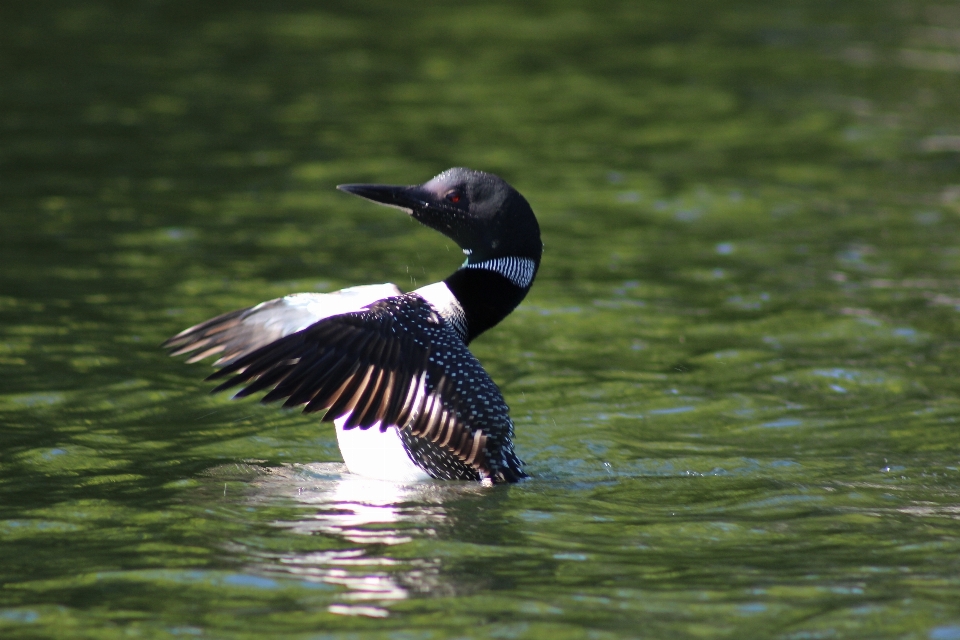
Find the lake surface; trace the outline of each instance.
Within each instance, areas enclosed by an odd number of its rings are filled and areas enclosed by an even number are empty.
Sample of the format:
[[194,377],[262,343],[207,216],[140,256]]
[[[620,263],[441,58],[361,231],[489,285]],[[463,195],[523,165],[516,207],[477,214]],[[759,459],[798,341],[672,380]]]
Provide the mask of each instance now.
[[[960,640],[960,10],[954,2],[423,2],[154,2],[9,2],[0,7],[0,636],[7,638],[785,638],[901,638]],[[291,292],[391,281],[408,290],[446,276],[463,260],[457,246],[401,215],[334,191],[339,182],[418,183],[453,165],[498,172],[526,195],[540,218],[546,249],[538,281],[521,308],[472,346],[512,408],[530,481],[491,489],[460,483],[388,484],[343,474],[333,430],[313,417],[207,393],[206,367],[168,358],[156,345],[195,321]]]

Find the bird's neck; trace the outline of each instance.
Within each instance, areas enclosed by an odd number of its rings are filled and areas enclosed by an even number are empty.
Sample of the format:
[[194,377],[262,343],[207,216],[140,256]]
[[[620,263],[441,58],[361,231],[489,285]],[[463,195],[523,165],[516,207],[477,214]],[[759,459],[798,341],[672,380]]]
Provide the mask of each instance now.
[[538,262],[528,258],[504,257],[476,263],[468,262],[443,281],[461,308],[465,327],[465,342],[468,343],[485,331],[499,323],[519,305],[529,290],[538,268]]
[[485,331],[499,323],[517,307],[529,290],[538,268],[539,260],[509,257],[474,263],[468,262],[444,280],[420,288],[413,292],[427,300],[456,331],[467,344]]

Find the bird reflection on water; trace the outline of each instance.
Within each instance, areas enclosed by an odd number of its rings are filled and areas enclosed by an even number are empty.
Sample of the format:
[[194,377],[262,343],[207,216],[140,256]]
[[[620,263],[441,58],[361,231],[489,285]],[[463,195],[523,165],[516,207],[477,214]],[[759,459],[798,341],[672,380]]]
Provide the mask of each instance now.
[[[328,606],[330,613],[376,617],[388,616],[388,611],[382,606],[407,598],[412,594],[452,595],[456,588],[441,575],[439,559],[390,557],[389,547],[437,536],[438,528],[449,525],[451,518],[445,503],[489,491],[473,483],[426,482],[405,484],[366,478],[348,473],[342,463],[318,463],[303,465],[286,465],[259,476],[251,485],[255,491],[250,498],[257,506],[295,506],[296,518],[274,520],[272,525],[300,534],[333,538],[351,545],[345,548],[252,553],[260,560],[256,572],[278,577],[292,577],[300,580],[331,585],[344,590],[339,598],[342,602]],[[329,547],[331,540],[325,540],[316,546]]]

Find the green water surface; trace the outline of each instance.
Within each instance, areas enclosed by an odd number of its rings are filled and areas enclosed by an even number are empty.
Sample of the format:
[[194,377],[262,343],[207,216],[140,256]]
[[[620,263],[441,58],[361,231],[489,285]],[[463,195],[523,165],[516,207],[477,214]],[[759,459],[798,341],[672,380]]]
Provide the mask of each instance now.
[[[895,1],[383,2],[80,0],[0,3],[0,638],[786,638],[960,638],[960,4]],[[463,260],[456,245],[405,217],[333,190],[339,182],[419,183],[451,165],[498,172],[526,195],[540,218],[546,249],[539,277],[523,306],[472,346],[511,406],[530,481],[491,489],[455,482],[399,486],[344,475],[332,429],[311,416],[207,394],[206,367],[169,359],[156,345],[178,330],[216,314],[295,291],[330,291],[353,284],[392,282],[408,290],[445,276]]]

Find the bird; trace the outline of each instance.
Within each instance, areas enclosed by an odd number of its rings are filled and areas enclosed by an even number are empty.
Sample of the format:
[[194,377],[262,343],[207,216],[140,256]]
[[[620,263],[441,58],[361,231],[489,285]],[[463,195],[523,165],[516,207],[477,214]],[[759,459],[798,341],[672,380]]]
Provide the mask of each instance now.
[[284,400],[283,407],[303,406],[304,413],[324,411],[322,422],[334,422],[340,451],[349,473],[396,482],[416,482],[430,479],[472,481],[487,485],[516,482],[527,477],[513,444],[514,426],[502,393],[467,345],[509,315],[527,295],[539,270],[543,249],[538,221],[528,201],[502,178],[488,172],[452,167],[420,185],[342,184],[337,189],[385,206],[400,209],[420,223],[445,235],[462,249],[466,261],[447,278],[405,293],[393,283],[362,285],[328,293],[296,293],[221,315],[182,331],[162,344],[174,356],[189,354],[189,364],[215,355],[217,371],[206,379],[220,382],[211,393],[241,387],[234,399],[265,391],[262,403]]

